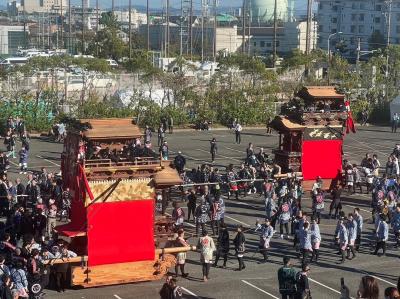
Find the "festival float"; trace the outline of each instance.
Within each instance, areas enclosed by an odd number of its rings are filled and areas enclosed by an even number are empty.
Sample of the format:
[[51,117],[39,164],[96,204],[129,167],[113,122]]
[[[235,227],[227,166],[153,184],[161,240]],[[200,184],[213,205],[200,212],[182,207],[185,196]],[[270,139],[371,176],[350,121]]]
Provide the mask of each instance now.
[[[61,163],[64,190],[69,187],[72,198],[70,222],[56,227],[58,235],[70,238],[70,248],[79,254],[78,258],[65,261],[71,263],[71,286],[90,287],[161,279],[176,262],[174,254],[195,249],[187,247],[169,247],[167,242],[173,238],[173,223],[171,219],[157,214],[155,200],[157,192],[165,192],[168,188],[183,183],[177,172],[171,165],[171,161],[163,160],[148,148],[133,158],[122,158],[122,152],[127,150],[129,146],[142,139],[143,135],[138,127],[129,119],[83,119],[69,125],[68,135],[65,140]],[[112,158],[103,159],[105,153]]]
[[297,97],[290,101],[282,110],[282,115],[275,117],[269,125],[279,133],[279,147],[274,151],[275,161],[282,169],[282,173],[300,173],[303,180],[303,188],[308,191],[319,176],[323,181],[323,189],[329,189],[333,182],[341,181],[342,175],[343,139],[351,131],[355,133],[355,129],[349,103],[344,95],[331,86],[305,86],[297,93]]

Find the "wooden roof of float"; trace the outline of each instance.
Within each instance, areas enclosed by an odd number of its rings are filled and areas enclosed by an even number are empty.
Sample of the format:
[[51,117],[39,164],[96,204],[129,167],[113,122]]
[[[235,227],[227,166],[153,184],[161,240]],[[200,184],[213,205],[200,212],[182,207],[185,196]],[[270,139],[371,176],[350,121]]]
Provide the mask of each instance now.
[[108,118],[104,119],[79,119],[82,124],[88,123],[91,127],[83,132],[83,136],[89,139],[95,140],[116,139],[127,139],[140,138],[143,134],[138,126],[136,126],[131,118]]
[[345,99],[345,95],[337,92],[337,91],[334,86],[305,86],[298,92],[298,96],[306,100],[311,100],[315,101],[322,100],[343,100]]
[[279,131],[303,131],[306,127],[300,124],[292,122],[287,118],[283,116],[277,116],[270,122],[270,126],[276,130]]
[[154,182],[157,188],[161,187],[178,185],[183,184],[183,181],[179,175],[177,171],[169,166],[166,166],[164,169],[158,172],[153,176]]

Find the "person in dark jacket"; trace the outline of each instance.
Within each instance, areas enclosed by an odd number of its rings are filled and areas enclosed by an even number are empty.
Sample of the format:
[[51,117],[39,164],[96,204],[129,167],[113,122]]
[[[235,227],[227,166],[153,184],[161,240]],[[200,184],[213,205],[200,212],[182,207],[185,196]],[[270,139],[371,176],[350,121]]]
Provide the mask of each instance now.
[[27,173],[28,155],[29,155],[28,150],[23,146],[22,146],[20,151],[19,152],[19,158],[20,174],[24,173],[25,174]]
[[170,299],[172,295],[172,290],[171,285],[170,283],[173,277],[171,276],[173,275],[167,275],[166,278],[166,280],[163,285],[159,293],[161,298],[162,299]]
[[242,226],[238,226],[237,231],[237,233],[233,241],[237,258],[239,263],[239,268],[236,270],[239,271],[244,270],[246,266],[245,265],[243,259],[245,251],[245,237],[242,231]]
[[193,220],[195,220],[196,200],[197,201],[196,193],[195,189],[192,189],[189,194],[187,198],[188,200],[187,204],[188,210],[188,216],[187,220],[189,223],[190,219],[190,216],[193,215]]
[[297,272],[292,266],[290,262],[290,257],[284,255],[283,260],[284,266],[279,269],[278,271],[279,291],[282,297],[282,299],[293,299],[296,293],[296,280]]
[[311,297],[310,287],[309,285],[308,274],[310,270],[309,264],[305,263],[302,266],[302,271],[297,274],[296,284],[297,292],[295,298],[296,299],[312,298]]
[[212,140],[210,142],[210,152],[212,160],[213,163],[215,161],[215,157],[217,153],[218,147],[217,149],[217,145],[216,138],[212,138]]
[[226,224],[222,224],[220,230],[221,228],[221,230],[218,236],[217,243],[217,247],[216,256],[214,264],[214,267],[217,267],[218,262],[221,256],[223,257],[223,268],[226,268],[227,259],[229,251],[229,242],[230,242],[229,238],[229,234],[226,228]]
[[335,212],[333,216],[334,219],[337,219],[338,213],[339,212],[342,210],[341,197],[342,190],[339,185],[335,185],[331,193],[332,199],[332,201],[330,205],[329,217],[331,217],[333,210],[335,210]]
[[25,203],[25,197],[23,196],[25,193],[25,187],[21,181],[21,179],[19,178],[17,178],[15,187],[17,192],[17,201],[21,206],[25,206],[24,201]]
[[33,219],[33,225],[35,238],[44,240],[44,238],[46,231],[47,223],[47,219],[45,215],[43,215],[43,213],[42,209],[37,209],[37,213],[35,215]]
[[183,154],[179,151],[177,156],[175,157],[174,161],[174,165],[176,169],[179,173],[182,173],[184,171],[186,163],[186,160],[184,156],[181,155]]

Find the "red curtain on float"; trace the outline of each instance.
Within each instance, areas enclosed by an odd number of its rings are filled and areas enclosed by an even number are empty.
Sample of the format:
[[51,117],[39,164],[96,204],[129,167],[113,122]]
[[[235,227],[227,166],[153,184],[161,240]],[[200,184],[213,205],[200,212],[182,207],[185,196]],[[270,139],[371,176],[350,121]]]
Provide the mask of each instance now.
[[95,203],[88,207],[87,215],[88,223],[88,229],[87,233],[88,241],[88,260],[89,266],[129,262],[139,261],[154,260],[155,255],[154,234],[154,200],[134,200],[130,201],[105,203]]
[[342,168],[342,140],[309,140],[303,141],[302,150],[302,172],[304,180],[315,180],[319,176],[326,179],[333,179],[337,177]]

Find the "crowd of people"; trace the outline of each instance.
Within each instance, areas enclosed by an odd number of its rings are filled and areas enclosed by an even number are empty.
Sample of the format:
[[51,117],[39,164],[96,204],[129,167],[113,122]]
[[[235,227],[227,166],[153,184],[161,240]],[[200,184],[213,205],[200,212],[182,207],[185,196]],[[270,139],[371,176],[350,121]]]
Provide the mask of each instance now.
[[[182,201],[173,201],[172,217],[176,231],[175,247],[186,247],[190,245],[186,237],[185,222],[192,222],[198,239],[195,244],[200,254],[203,282],[210,280],[211,266],[219,267],[219,260],[223,262],[221,267],[226,269],[231,247],[238,262],[237,271],[245,271],[246,255],[249,251],[246,240],[246,232],[241,225],[236,227],[235,234],[231,240],[225,220],[225,200],[240,200],[250,195],[258,196],[264,204],[265,216],[263,220],[256,219],[254,232],[260,236],[257,251],[260,255],[259,264],[268,262],[269,252],[274,245],[272,239],[276,235],[297,253],[302,266],[298,273],[292,266],[289,258],[285,256],[283,260],[284,265],[278,272],[279,287],[283,298],[312,298],[307,277],[311,264],[320,260],[320,247],[323,242],[319,224],[329,217],[338,220],[333,233],[340,264],[355,258],[360,248],[369,248],[369,242],[374,241],[376,247],[370,253],[381,256],[386,253],[387,242],[393,234],[396,246],[400,246],[400,192],[399,167],[400,145],[396,145],[386,164],[382,166],[376,154],[367,154],[359,165],[343,160],[343,177],[333,184],[327,193],[322,179],[318,177],[309,193],[303,190],[302,179],[294,171],[283,177],[280,168],[262,148],[256,149],[252,143],[248,144],[243,162],[237,167],[231,164],[224,168],[218,167],[214,164],[218,153],[218,141],[214,137],[210,141],[211,162],[190,170],[186,169],[186,157],[179,151],[172,162],[185,183],[180,189],[182,198],[187,206],[187,212],[182,207]],[[64,264],[49,266],[45,261],[50,259],[76,257],[75,253],[68,249],[68,243],[59,238],[54,229],[57,220],[69,219],[71,195],[68,189],[63,190],[61,178],[43,168],[38,173],[28,172],[27,168],[30,145],[25,129],[20,133],[21,120],[11,118],[7,122],[7,132],[5,136],[5,152],[0,153],[0,214],[7,220],[2,224],[0,250],[0,291],[11,295],[4,298],[33,297],[32,286],[39,284],[42,288],[52,284],[59,292],[65,290],[68,266]],[[139,138],[119,150],[103,149],[87,144],[86,159],[109,159],[115,162],[146,157],[159,157],[151,148],[152,131],[146,127],[143,146]],[[371,216],[374,226],[374,240],[363,239],[364,220],[358,207],[346,215],[343,210],[342,195],[346,188],[348,193],[364,192],[371,195]],[[168,122],[160,125],[158,132],[159,153],[163,159],[169,160],[169,150],[165,135],[167,129],[173,134],[173,127]],[[160,295],[164,298],[178,298],[183,295],[175,277],[168,276]],[[14,183],[8,178],[9,160],[14,158],[19,145],[20,174],[26,174],[26,185],[19,177]],[[361,298],[378,298],[373,281],[368,278],[363,278],[359,291]],[[178,253],[174,276],[189,277],[186,268],[186,253]],[[234,123],[235,141],[240,145],[242,128],[239,123]],[[161,205],[156,205],[158,213],[165,214],[168,202],[159,194]],[[304,197],[311,197],[311,211],[307,212],[302,201]],[[342,285],[342,298],[348,298],[347,286]],[[57,140],[61,141],[65,137],[59,136]],[[372,291],[371,296],[365,294]]]
[[[28,171],[28,156],[30,148],[30,143],[25,128],[23,120],[9,117],[6,124],[6,132],[4,136],[4,143],[6,150],[0,153],[0,216],[5,220],[0,222],[0,298],[41,298],[44,294],[43,289],[50,286],[60,292],[65,290],[67,286],[67,280],[68,264],[57,264],[53,265],[48,261],[60,258],[66,259],[78,256],[68,248],[68,242],[58,236],[54,229],[58,221],[66,221],[69,217],[71,205],[71,194],[68,188],[64,190],[62,186],[62,179],[57,174],[49,172],[44,167],[39,171]],[[18,150],[19,156],[19,173],[26,175],[18,177],[14,181],[8,177],[11,169],[17,163],[10,163],[10,159],[16,158],[15,154]]]
[[[258,194],[265,202],[265,221],[257,221],[255,231],[259,233],[260,239],[258,251],[262,257],[259,263],[267,262],[272,239],[276,231],[281,239],[292,240],[303,269],[294,275],[293,284],[297,297],[293,294],[284,298],[309,298],[298,294],[308,290],[308,284],[304,278],[309,270],[311,263],[319,261],[321,244],[330,240],[323,240],[319,226],[323,219],[333,218],[337,220],[336,229],[332,231],[339,257],[339,264],[355,258],[361,249],[374,255],[381,256],[386,254],[386,244],[392,234],[396,247],[400,246],[400,189],[399,170],[400,145],[397,145],[389,156],[387,164],[382,166],[376,154],[367,154],[359,165],[343,160],[343,176],[333,183],[327,192],[322,180],[319,176],[314,184],[310,193],[304,191],[302,187],[302,179],[293,172],[284,177],[280,175],[280,169],[261,147],[256,151],[252,143],[247,146],[244,162],[237,169],[231,164],[222,170],[214,165],[218,148],[216,137],[210,140],[211,163],[198,166],[197,169],[186,170],[186,160],[180,151],[173,163],[190,189],[183,193],[188,209],[187,222],[191,221],[189,217],[193,214],[197,237],[202,232],[198,243],[203,269],[203,280],[208,281],[212,256],[209,251],[214,251],[214,266],[218,267],[218,261],[223,258],[223,268],[226,267],[229,251],[233,247],[238,263],[238,272],[245,269],[244,257],[247,252],[245,235],[241,226],[237,228],[234,238],[230,240],[224,221],[225,207],[225,199],[235,195],[235,201],[252,194]],[[354,208],[351,213],[345,214],[342,201],[343,190],[349,194],[358,193],[371,194],[371,216],[374,227],[373,240],[364,236],[364,220],[359,207]],[[175,203],[173,217],[182,232],[185,214],[180,205]],[[311,197],[311,212],[306,212],[301,201],[304,196]],[[208,258],[204,258],[202,238],[206,238]],[[365,290],[360,286],[360,298],[379,298],[375,295],[363,297]],[[215,239],[215,243],[208,234],[210,228]],[[386,298],[396,298],[395,291],[391,290],[392,294]],[[284,257],[284,268],[288,266],[288,258]],[[374,249],[370,251],[371,242],[375,244]],[[368,279],[364,283],[371,283]],[[287,272],[296,272],[292,269]]]

